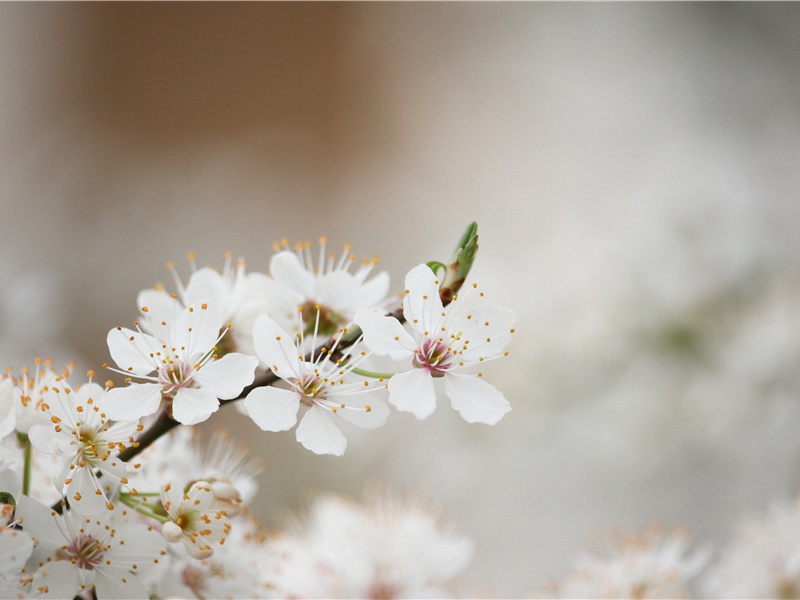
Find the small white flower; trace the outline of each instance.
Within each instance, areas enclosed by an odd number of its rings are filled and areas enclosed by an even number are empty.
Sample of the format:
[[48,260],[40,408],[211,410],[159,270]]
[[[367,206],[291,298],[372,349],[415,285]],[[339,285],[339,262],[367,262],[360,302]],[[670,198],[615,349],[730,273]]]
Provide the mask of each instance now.
[[[377,258],[364,261],[352,274],[350,270],[356,259],[347,243],[339,259],[332,253],[326,254],[326,238],[320,238],[316,265],[309,242],[298,244],[294,251],[290,250],[287,239],[275,246],[277,252],[270,261],[270,280],[262,284],[268,287],[270,302],[266,312],[284,329],[293,333],[302,332],[310,341],[311,333],[315,331],[322,337],[331,337],[342,327],[351,322],[357,308],[378,308],[384,305],[389,288],[389,276],[384,271],[368,279],[377,262]],[[299,306],[302,318],[299,324],[295,315]]]
[[172,416],[179,422],[189,425],[204,421],[219,408],[219,399],[233,399],[253,380],[258,361],[255,357],[233,352],[217,358],[216,351],[223,322],[221,315],[206,302],[199,302],[183,310],[172,325],[168,323],[158,337],[143,332],[120,327],[110,330],[107,340],[110,352],[121,372],[146,380],[150,383],[131,383],[128,387],[109,389],[103,409],[114,420],[134,421],[157,412],[163,399],[171,402]]
[[630,534],[614,538],[602,554],[585,556],[577,562],[573,571],[557,586],[559,598],[632,598],[636,599],[655,598],[682,598],[691,597],[689,584],[707,563],[710,555],[710,547],[690,552],[691,540],[684,530],[656,526],[640,534]]
[[32,592],[45,598],[71,598],[91,591],[93,586],[98,600],[118,598],[150,598],[148,593],[138,576],[159,562],[166,554],[164,541],[153,528],[133,519],[126,509],[117,508],[94,517],[79,516],[68,510],[63,516],[24,495],[18,504],[17,515],[24,529],[33,539],[36,546],[33,556],[39,568],[33,575]]
[[106,508],[113,508],[109,498],[113,487],[128,482],[129,467],[117,458],[118,454],[129,445],[134,444],[134,435],[143,428],[139,424],[122,422],[110,424],[100,407],[107,389],[91,381],[73,389],[65,379],[56,382],[50,387],[46,411],[52,421],[47,425],[33,425],[29,432],[30,441],[38,451],[63,457],[61,474],[56,479],[56,486],[77,513],[85,515],[95,514]]
[[303,335],[290,336],[275,321],[263,314],[254,325],[254,338],[257,355],[275,374],[288,384],[290,390],[270,386],[257,388],[249,393],[244,402],[247,413],[263,431],[282,431],[290,429],[296,424],[298,411],[302,405],[308,408],[296,432],[296,438],[304,447],[318,454],[343,455],[347,441],[332,419],[333,414],[362,428],[375,428],[384,424],[388,416],[388,407],[375,396],[384,387],[379,381],[355,377],[352,372],[359,360],[345,362],[330,359],[336,345],[308,361],[303,358]]
[[163,525],[162,532],[165,538],[170,542],[182,541],[186,551],[195,559],[206,559],[214,554],[213,545],[223,545],[231,530],[231,526],[225,510],[213,509],[215,495],[210,483],[203,481],[193,483],[185,493],[170,483],[164,486],[161,492],[161,503],[170,520]]
[[9,379],[14,382],[12,409],[8,413],[13,412],[16,430],[23,434],[27,434],[32,425],[48,423],[48,417],[43,406],[46,402],[44,397],[55,382],[63,377],[68,377],[74,367],[71,365],[60,373],[56,372],[52,367],[52,363],[48,360],[36,359],[32,372],[26,367],[22,368],[19,376]]
[[499,390],[481,379],[482,371],[474,373],[476,366],[504,355],[516,317],[509,309],[493,304],[477,304],[482,294],[462,294],[444,309],[439,294],[439,280],[428,266],[421,264],[406,275],[403,311],[412,335],[396,319],[367,310],[358,310],[353,321],[362,328],[365,344],[375,354],[405,361],[411,369],[393,375],[389,381],[390,402],[400,410],[410,412],[421,420],[431,415],[436,408],[436,394],[433,379],[443,378],[445,391],[453,406],[467,422],[496,423],[510,410],[510,405]]

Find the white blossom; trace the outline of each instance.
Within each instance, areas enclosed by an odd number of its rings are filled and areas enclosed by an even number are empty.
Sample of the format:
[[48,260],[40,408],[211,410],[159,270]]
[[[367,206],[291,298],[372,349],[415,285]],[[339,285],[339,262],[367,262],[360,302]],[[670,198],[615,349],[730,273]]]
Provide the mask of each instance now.
[[219,312],[206,302],[200,302],[186,308],[156,336],[120,327],[110,330],[107,340],[110,352],[121,372],[144,380],[149,383],[131,383],[127,387],[111,389],[107,394],[104,409],[110,418],[117,420],[134,421],[157,412],[163,399],[171,403],[172,417],[184,424],[194,424],[204,421],[219,408],[219,399],[234,399],[254,378],[254,372],[258,362],[255,357],[233,352],[217,358],[216,345],[220,339],[223,320]]
[[166,554],[164,541],[155,529],[133,518],[126,509],[116,508],[93,517],[81,516],[69,511],[62,515],[24,495],[18,504],[17,513],[24,530],[31,536],[36,546],[33,556],[38,569],[33,575],[32,592],[44,598],[70,598],[91,591],[93,586],[98,600],[118,598],[139,598],[146,600],[150,595],[138,576],[159,562]]
[[137,423],[120,422],[111,424],[100,408],[107,389],[91,381],[73,389],[68,381],[64,379],[55,383],[49,390],[46,412],[50,417],[49,425],[33,425],[29,432],[30,441],[39,451],[62,457],[62,469],[55,482],[56,486],[76,512],[85,515],[95,514],[112,506],[110,497],[113,489],[120,484],[128,484],[128,475],[134,470],[116,457],[120,452],[135,443],[134,435],[143,428]]
[[[325,237],[319,239],[319,247],[316,259],[313,255],[310,242],[299,243],[292,252],[286,239],[275,245],[276,253],[270,261],[270,277],[261,279],[262,294],[267,300],[266,312],[284,329],[292,333],[303,332],[310,343],[312,332],[317,331],[320,336],[329,337],[351,322],[356,310],[360,308],[378,308],[386,304],[386,298],[389,288],[389,275],[384,271],[369,277],[377,263],[377,258],[365,260],[351,273],[351,268],[356,262],[356,258],[350,251],[350,244],[345,244],[342,254],[337,258],[334,253],[327,253]],[[298,321],[296,315],[299,307],[302,318]],[[309,345],[303,350],[310,351]]]
[[[11,519],[14,511],[14,505],[5,503],[0,498],[0,598],[24,598],[28,596],[25,586],[29,578],[23,571],[25,565],[33,550],[33,541],[27,533],[16,528],[12,527]],[[0,474],[8,473],[8,467],[0,460]],[[5,491],[3,482],[5,478],[0,476],[0,491]]]
[[436,391],[433,379],[443,378],[446,393],[452,405],[466,421],[494,424],[510,410],[510,405],[501,392],[482,379],[483,372],[474,370],[484,363],[505,355],[504,349],[510,339],[516,317],[511,311],[498,305],[478,303],[483,293],[464,293],[444,308],[439,295],[439,280],[429,267],[423,264],[412,269],[406,276],[403,313],[411,329],[411,335],[396,319],[368,310],[358,310],[353,321],[363,329],[364,342],[374,354],[404,361],[409,370],[394,374],[389,381],[390,402],[400,410],[411,412],[420,420],[430,416],[436,408]]
[[297,415],[301,405],[308,408],[296,432],[296,438],[304,447],[318,454],[343,455],[347,441],[333,421],[334,415],[363,428],[375,428],[384,424],[388,416],[388,407],[377,397],[384,385],[376,380],[356,377],[353,372],[359,360],[335,360],[331,358],[336,348],[324,349],[307,361],[303,357],[303,334],[298,332],[294,340],[270,317],[263,315],[258,318],[254,327],[254,339],[257,354],[260,360],[288,385],[289,390],[272,386],[256,388],[249,393],[244,402],[245,410],[260,428],[267,431],[282,431],[290,429],[297,423]]

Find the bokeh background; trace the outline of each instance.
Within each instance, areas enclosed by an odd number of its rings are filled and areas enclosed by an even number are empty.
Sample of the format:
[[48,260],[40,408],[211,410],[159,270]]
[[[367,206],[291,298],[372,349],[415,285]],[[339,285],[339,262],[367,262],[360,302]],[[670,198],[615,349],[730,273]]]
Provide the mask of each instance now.
[[423,494],[476,543],[476,556],[462,581],[476,595],[521,596],[562,575],[589,541],[612,529],[635,529],[656,521],[684,525],[720,548],[743,517],[798,492],[800,401],[800,6],[781,4],[97,4],[0,4],[0,359],[17,367],[39,355],[96,368],[108,359],[104,336],[110,327],[134,320],[136,292],[169,277],[162,265],[170,259],[188,276],[184,253],[196,250],[199,263],[221,266],[225,250],[247,258],[250,269],[266,271],[274,240],[328,238],[333,245],[349,241],[361,257],[379,253],[398,290],[407,268],[426,260],[446,259],[466,222],[478,220],[482,248],[473,274],[494,300],[512,307],[520,318],[509,359],[495,363],[486,376],[504,391],[514,410],[496,427],[465,424],[445,405],[426,423],[397,413],[380,432],[348,431],[350,445],[343,459],[310,455],[291,434],[264,434],[229,407],[212,419],[233,429],[265,462],[256,514],[272,525],[321,491],[356,493],[366,481]]

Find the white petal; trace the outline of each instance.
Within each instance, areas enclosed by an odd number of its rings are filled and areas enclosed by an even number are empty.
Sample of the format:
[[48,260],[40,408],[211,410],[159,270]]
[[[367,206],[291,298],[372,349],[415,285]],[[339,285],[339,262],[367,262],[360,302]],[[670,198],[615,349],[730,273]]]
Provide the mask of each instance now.
[[390,395],[389,401],[399,410],[412,413],[418,419],[425,419],[433,413],[436,407],[436,395],[432,377],[426,369],[418,368],[413,368],[409,371],[396,374],[391,377],[388,384]]
[[254,379],[255,370],[258,366],[259,361],[256,357],[238,353],[230,353],[217,360],[210,361],[195,373],[194,379],[204,389],[214,394],[221,399],[232,399],[239,395],[244,387],[251,384]]
[[[460,356],[461,360],[468,361],[477,360],[481,357],[488,358],[502,353],[511,338],[510,331],[516,320],[516,316],[510,309],[494,304],[482,304],[473,308],[448,324],[448,329],[452,331],[462,331],[462,340],[469,340],[469,344]],[[454,308],[458,301],[453,304]]]
[[[346,408],[339,409],[335,415],[363,429],[373,429],[384,425],[390,413],[388,406],[383,402],[379,400],[353,402],[352,398],[346,403]],[[367,406],[371,407],[369,411],[364,408]]]
[[273,387],[254,388],[244,400],[244,406],[249,416],[262,430],[275,432],[289,430],[296,424],[300,398],[296,392]]
[[188,361],[193,362],[210,351],[214,346],[225,323],[219,308],[206,301],[199,301],[188,307],[178,317],[170,332],[171,344],[179,350],[185,346],[185,350],[182,354]]
[[0,530],[0,573],[8,573],[21,569],[33,551],[33,542],[29,535],[23,531],[8,528],[4,528]]
[[432,332],[439,329],[439,323],[442,318],[443,307],[439,294],[439,280],[430,268],[426,264],[421,264],[411,270],[407,275],[405,281],[406,293],[403,300],[404,312],[405,317],[415,330],[422,332],[428,331]]
[[38,546],[42,546],[44,551],[55,550],[61,547],[65,540],[61,530],[63,526],[62,519],[49,507],[25,495],[16,497],[17,503],[16,518],[21,519],[21,523],[26,533],[36,540]]
[[172,411],[174,419],[185,425],[192,425],[207,420],[219,407],[219,400],[214,394],[204,389],[188,388],[181,388],[176,394],[173,400]]
[[98,600],[115,599],[148,600],[149,594],[143,584],[139,581],[137,576],[122,568],[105,567],[101,570],[97,570],[95,578],[95,586],[96,596]]
[[312,297],[315,278],[311,273],[302,266],[299,259],[295,253],[287,250],[278,253],[273,256],[270,262],[270,273],[274,279],[304,298],[308,298]]
[[48,454],[57,454],[59,445],[56,442],[56,438],[61,436],[55,430],[53,425],[48,425],[36,424],[31,427],[28,433],[29,439],[35,449]]
[[164,290],[148,289],[140,292],[137,299],[138,306],[143,315],[147,330],[160,339],[168,340],[169,330],[185,307],[177,300]]
[[392,317],[382,315],[374,310],[364,309],[358,309],[355,314],[354,321],[362,330],[364,337],[364,341],[370,351],[379,356],[389,355],[392,359],[399,360],[412,357],[416,344],[413,338],[403,327],[398,320]]
[[329,454],[340,456],[344,453],[347,442],[345,437],[332,421],[330,413],[326,410],[315,406],[310,409],[303,418],[296,432],[296,439],[306,448],[317,454]]
[[160,385],[155,383],[132,383],[126,387],[112,388],[105,394],[101,404],[101,408],[109,419],[122,421],[133,422],[143,417],[154,414],[159,408],[162,398],[162,389]]
[[[59,560],[44,564],[34,574],[31,589],[37,591],[36,598],[53,598],[57,599],[74,598],[80,589],[81,582],[80,577],[81,571],[77,566],[66,560]],[[86,570],[85,574],[91,578],[92,572]]]
[[356,299],[359,286],[354,276],[348,272],[344,271],[334,271],[320,277],[315,284],[314,289],[313,298],[321,304],[337,312],[341,312],[351,308]]
[[270,368],[277,375],[284,378],[298,377],[299,371],[299,364],[298,351],[291,336],[281,329],[278,324],[266,315],[261,315],[256,320],[253,331],[254,343],[256,353],[261,362]]
[[497,423],[511,408],[509,403],[497,389],[477,376],[463,375],[452,373],[445,373],[445,391],[451,401],[451,406],[460,413],[464,420],[471,423],[476,422],[491,424]]
[[206,512],[212,504],[214,500],[214,494],[210,484],[204,481],[200,481],[193,483],[186,494],[189,498],[185,501],[191,506],[192,511]]
[[114,328],[107,334],[107,343],[112,357],[120,369],[138,375],[147,375],[157,368],[155,360],[149,355],[161,349],[161,344],[157,339],[150,335],[125,328]]
[[390,283],[388,272],[382,271],[361,285],[355,303],[355,307],[365,307],[370,308],[381,304],[388,294]]
[[96,494],[97,488],[96,479],[92,477],[88,468],[78,468],[73,470],[71,475],[72,479],[71,483],[67,487],[67,499],[76,513],[83,515],[96,515],[106,510],[107,500],[103,494]]
[[186,287],[183,293],[183,300],[186,305],[200,302],[205,299],[224,313],[228,304],[230,293],[230,288],[224,277],[216,270],[208,267],[204,267],[196,271],[192,274]]

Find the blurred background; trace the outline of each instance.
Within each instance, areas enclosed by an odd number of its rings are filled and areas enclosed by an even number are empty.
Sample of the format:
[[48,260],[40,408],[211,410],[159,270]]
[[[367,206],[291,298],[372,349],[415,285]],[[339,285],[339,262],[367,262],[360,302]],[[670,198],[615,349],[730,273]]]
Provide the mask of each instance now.
[[509,359],[495,363],[486,377],[504,391],[514,410],[495,428],[466,424],[445,404],[424,424],[397,413],[379,433],[351,430],[344,458],[316,457],[297,444],[292,433],[266,435],[229,407],[211,420],[235,429],[265,462],[256,514],[272,525],[322,491],[357,493],[365,481],[420,493],[476,543],[475,559],[462,581],[475,595],[528,595],[569,570],[570,562],[598,534],[653,523],[684,524],[719,548],[744,515],[795,495],[799,484],[800,362],[800,6],[780,4],[117,4],[0,4],[0,359],[17,368],[39,355],[96,368],[108,359],[105,336],[110,327],[136,319],[136,292],[168,278],[166,260],[188,277],[187,251],[196,251],[200,265],[221,266],[225,250],[247,258],[251,270],[266,271],[274,240],[327,238],[332,245],[350,241],[359,257],[380,254],[397,290],[407,269],[425,260],[446,259],[466,223],[478,220],[482,248],[473,274],[493,299],[520,315]]

